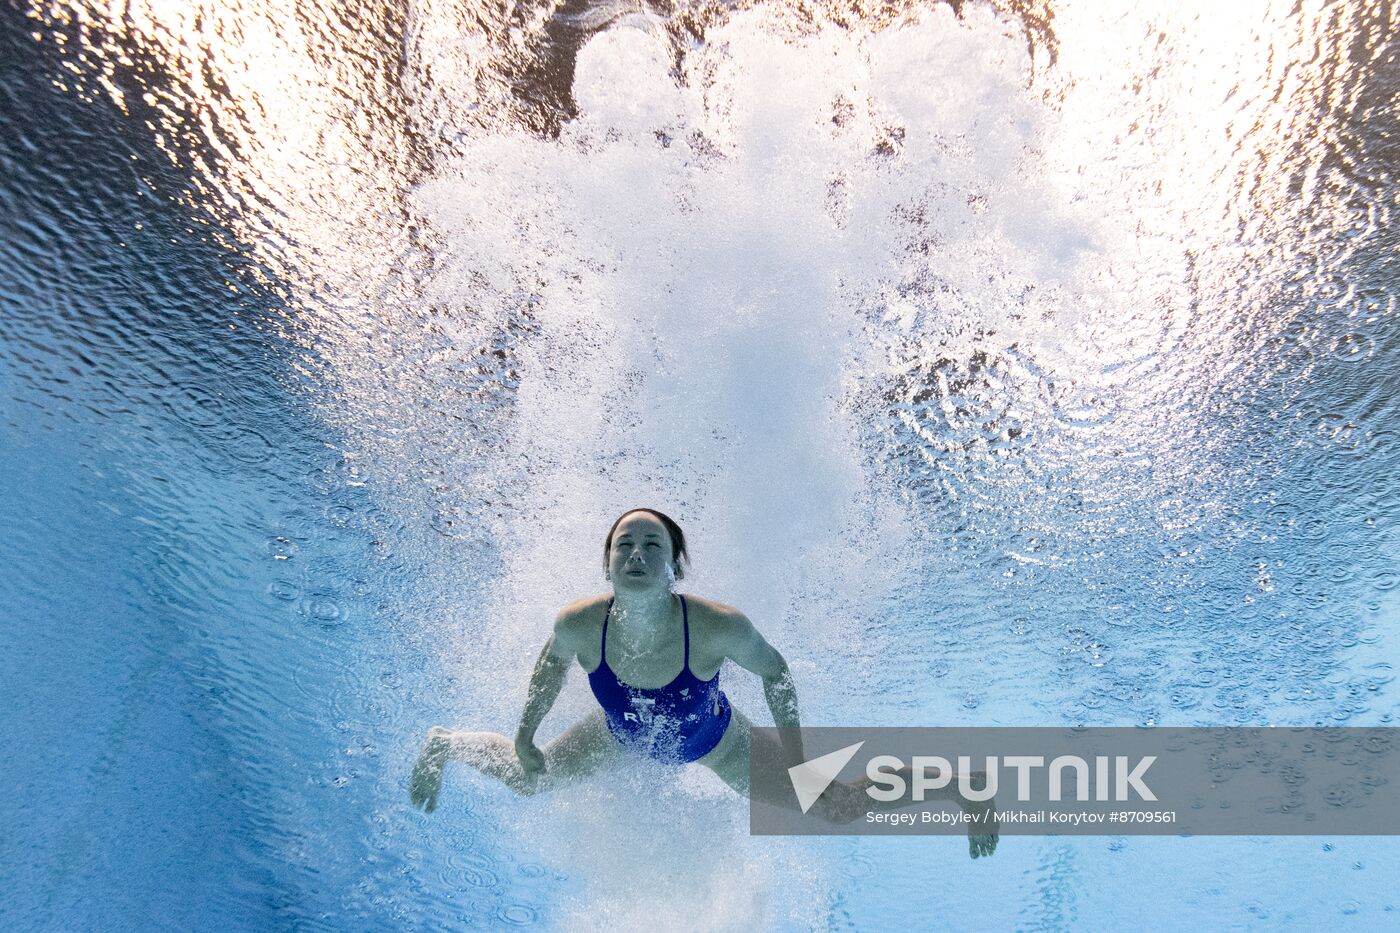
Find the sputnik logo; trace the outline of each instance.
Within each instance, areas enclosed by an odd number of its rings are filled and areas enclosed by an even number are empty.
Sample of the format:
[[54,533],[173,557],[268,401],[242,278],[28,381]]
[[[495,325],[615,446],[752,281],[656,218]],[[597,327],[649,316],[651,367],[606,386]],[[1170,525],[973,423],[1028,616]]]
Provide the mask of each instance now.
[[864,740],[852,745],[807,761],[787,769],[800,805],[802,813],[806,813],[863,745]]

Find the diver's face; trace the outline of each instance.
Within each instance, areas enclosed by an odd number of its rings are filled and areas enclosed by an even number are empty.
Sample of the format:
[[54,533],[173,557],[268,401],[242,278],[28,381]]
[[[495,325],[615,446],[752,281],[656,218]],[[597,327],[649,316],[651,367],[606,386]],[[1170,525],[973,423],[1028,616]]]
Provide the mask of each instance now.
[[671,539],[665,527],[653,514],[642,512],[633,512],[624,517],[614,533],[609,553],[609,574],[615,590],[640,591],[657,588],[669,588],[673,575]]

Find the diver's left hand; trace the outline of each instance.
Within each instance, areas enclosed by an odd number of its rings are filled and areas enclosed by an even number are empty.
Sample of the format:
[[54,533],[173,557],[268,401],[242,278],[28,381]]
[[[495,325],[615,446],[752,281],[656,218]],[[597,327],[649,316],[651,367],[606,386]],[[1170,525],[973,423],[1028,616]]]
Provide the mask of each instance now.
[[444,767],[448,758],[449,746],[448,731],[437,725],[430,729],[424,746],[414,767],[410,780],[410,800],[413,805],[430,813],[436,809]]

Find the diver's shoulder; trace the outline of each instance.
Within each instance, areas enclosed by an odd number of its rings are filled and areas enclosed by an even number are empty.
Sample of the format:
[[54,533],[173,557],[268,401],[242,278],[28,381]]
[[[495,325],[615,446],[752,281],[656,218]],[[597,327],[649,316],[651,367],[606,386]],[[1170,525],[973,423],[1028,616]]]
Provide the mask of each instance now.
[[595,636],[601,625],[602,618],[608,597],[605,595],[583,598],[570,603],[559,610],[554,623],[554,639],[557,645],[568,652],[575,652]]
[[712,600],[690,594],[684,594],[687,602],[698,621],[716,626],[739,624],[748,622],[747,617],[737,608],[716,600]]
[[556,618],[556,626],[563,625],[573,626],[583,624],[600,622],[602,613],[610,598],[607,594],[585,597],[571,602],[560,609]]

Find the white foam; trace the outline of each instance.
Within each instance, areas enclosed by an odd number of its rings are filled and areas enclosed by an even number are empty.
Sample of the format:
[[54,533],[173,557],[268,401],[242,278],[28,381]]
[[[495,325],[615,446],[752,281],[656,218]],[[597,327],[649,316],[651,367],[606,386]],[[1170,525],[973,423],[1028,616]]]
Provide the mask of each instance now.
[[[1009,325],[1026,279],[1059,276],[1083,236],[1061,223],[1055,198],[1035,185],[1040,108],[1025,92],[1028,62],[1018,33],[989,13],[975,11],[961,24],[942,11],[874,35],[828,26],[798,34],[777,10],[739,12],[687,55],[678,81],[663,33],[623,23],[595,36],[579,54],[574,89],[580,113],[554,140],[513,133],[482,133],[464,140],[455,160],[416,196],[445,245],[433,287],[435,300],[499,319],[463,323],[473,333],[529,303],[537,329],[521,347],[520,379],[507,449],[483,453],[499,471],[529,471],[516,506],[496,528],[506,569],[486,618],[530,619],[524,632],[492,627],[489,651],[518,657],[522,682],[549,607],[600,589],[598,552],[607,523],[628,507],[653,504],[680,519],[694,543],[696,572],[683,589],[739,605],[785,650],[799,672],[810,721],[821,721],[826,657],[850,651],[862,634],[844,618],[896,591],[917,565],[905,517],[867,461],[861,438],[863,377],[886,371],[902,333],[951,344],[974,329]],[[607,804],[608,823],[591,827],[555,816],[559,860],[594,892],[578,916],[680,929],[701,915],[715,928],[748,926],[780,896],[788,912],[823,890],[822,869],[776,870],[772,847],[711,824],[718,808],[741,808],[737,800],[705,800],[699,814],[667,826],[668,846],[652,846],[639,828],[626,848],[583,846],[639,819],[639,799]],[[905,327],[869,317],[901,281],[931,275],[948,283],[941,318]],[[755,679],[730,668],[725,688],[761,722],[765,712]],[[580,689],[562,704],[566,718],[589,706]],[[510,709],[519,691],[506,687],[497,702]],[[935,244],[927,254],[909,248],[921,238]]]

